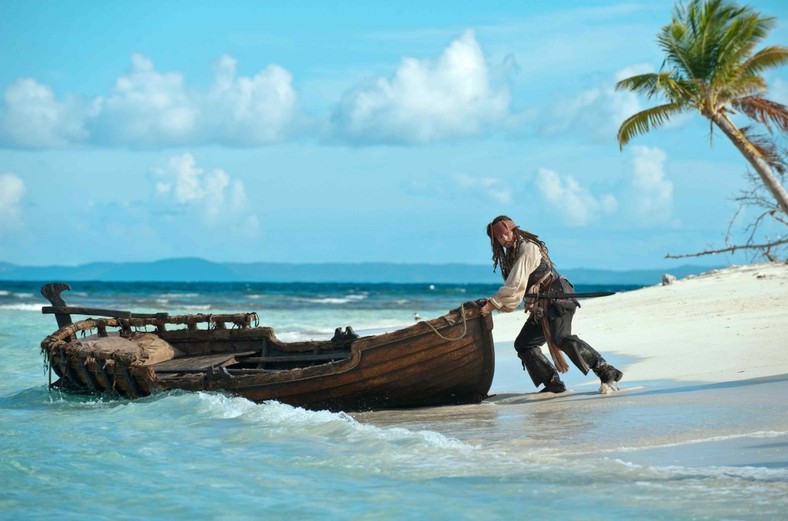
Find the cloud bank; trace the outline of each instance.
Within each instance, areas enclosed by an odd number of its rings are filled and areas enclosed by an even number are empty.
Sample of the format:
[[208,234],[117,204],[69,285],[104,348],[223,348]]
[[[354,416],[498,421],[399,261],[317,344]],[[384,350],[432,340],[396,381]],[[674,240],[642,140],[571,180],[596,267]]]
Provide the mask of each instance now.
[[259,229],[259,223],[255,215],[249,211],[247,199],[243,183],[239,180],[234,180],[223,170],[215,169],[208,172],[198,166],[192,154],[186,153],[181,155],[171,157],[164,166],[153,170],[155,177],[155,192],[161,206],[161,212],[169,215],[172,220],[175,216],[183,214],[187,216],[185,223],[190,221],[192,216],[196,217],[209,228],[224,227],[229,231],[241,234],[255,234]]
[[654,71],[649,64],[638,64],[619,71],[612,77],[571,95],[558,96],[549,110],[544,114],[539,126],[539,132],[549,136],[567,135],[582,136],[593,142],[610,142],[616,139],[619,127],[628,117],[642,110],[640,99],[636,94],[628,91],[617,91],[614,84],[627,77]]
[[364,86],[347,93],[335,110],[332,117],[333,131],[339,137],[350,141],[398,144],[420,144],[478,134],[488,125],[506,116],[511,98],[507,90],[493,87],[485,57],[472,31],[466,31],[461,37],[452,42],[435,61],[407,58],[403,60],[392,77],[378,77]]
[[666,177],[664,164],[667,158],[666,154],[658,148],[642,146],[633,146],[633,178],[632,185],[633,199],[636,203],[635,211],[641,222],[653,224],[672,224],[673,200],[673,183]]
[[201,144],[222,144],[232,146],[249,146],[269,144],[284,139],[296,115],[297,95],[292,85],[292,76],[282,67],[270,65],[252,77],[239,76],[236,71],[236,62],[231,56],[224,56],[219,60],[213,84],[208,92],[196,92],[188,90],[182,76],[175,72],[159,72],[151,60],[140,54],[133,54],[129,71],[116,80],[111,94],[87,101],[70,98],[66,101],[58,101],[51,88],[30,78],[19,79],[5,90],[0,118],[0,143],[10,147],[31,148],[54,148],[85,144],[104,146],[119,146],[153,148]]
[[596,221],[603,215],[613,213],[618,207],[618,203],[615,197],[609,194],[598,196],[594,195],[571,176],[562,177],[555,172],[544,168],[540,168],[537,175],[536,184],[538,190],[553,210],[553,214],[566,224],[573,227],[581,227]]
[[[72,95],[60,101],[51,88],[32,78],[19,79],[5,89],[0,114],[0,146],[23,148],[60,148],[81,145],[142,148],[162,148],[211,144],[242,147],[267,145],[291,138],[328,139],[356,145],[383,144],[422,144],[476,135],[505,121],[509,114],[510,94],[490,73],[486,58],[472,31],[467,31],[448,45],[435,60],[404,58],[391,76],[381,76],[361,85],[349,87],[326,116],[309,118],[300,113],[299,96],[293,84],[293,75],[282,66],[271,64],[252,76],[238,75],[236,59],[226,54],[217,61],[212,85],[205,91],[190,89],[181,73],[160,71],[148,57],[138,53],[132,54],[130,69],[116,80],[110,93],[92,99],[81,99]],[[309,120],[314,123],[311,127],[297,124]]]
[[6,88],[3,98],[5,111],[1,112],[0,127],[0,142],[11,146],[27,148],[53,148],[66,146],[84,140],[88,134],[84,127],[88,113],[87,108],[75,100],[65,101],[58,101],[51,88],[30,78],[23,78],[16,81]]

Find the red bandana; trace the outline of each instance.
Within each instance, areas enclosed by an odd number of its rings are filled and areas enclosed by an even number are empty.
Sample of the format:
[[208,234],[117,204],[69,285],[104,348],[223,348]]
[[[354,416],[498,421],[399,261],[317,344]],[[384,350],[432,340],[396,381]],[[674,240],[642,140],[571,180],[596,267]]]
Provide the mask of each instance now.
[[496,240],[501,236],[517,227],[517,226],[513,221],[509,220],[501,220],[492,225],[492,239]]

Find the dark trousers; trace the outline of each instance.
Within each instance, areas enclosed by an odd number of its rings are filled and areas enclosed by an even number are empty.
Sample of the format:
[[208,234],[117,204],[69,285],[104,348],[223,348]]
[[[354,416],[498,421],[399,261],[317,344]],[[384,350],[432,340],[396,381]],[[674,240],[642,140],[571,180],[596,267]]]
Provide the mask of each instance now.
[[[569,357],[573,364],[585,374],[591,369],[597,376],[607,365],[603,357],[586,342],[571,333],[571,324],[577,305],[567,300],[551,302],[546,311],[549,331],[556,346]],[[560,379],[557,371],[551,362],[544,355],[541,348],[546,341],[541,322],[536,320],[532,312],[514,342],[514,346],[523,365],[537,387],[541,384],[546,384],[553,379]]]

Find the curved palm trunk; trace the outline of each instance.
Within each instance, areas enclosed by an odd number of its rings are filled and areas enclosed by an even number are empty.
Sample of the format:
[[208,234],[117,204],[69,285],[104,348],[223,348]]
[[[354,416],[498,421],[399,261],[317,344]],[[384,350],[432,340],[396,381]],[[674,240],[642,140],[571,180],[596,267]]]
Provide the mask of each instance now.
[[736,126],[723,114],[716,114],[710,118],[734,144],[753,167],[758,174],[762,182],[777,201],[784,214],[788,215],[788,194],[768,164],[763,159],[760,154],[750,142]]

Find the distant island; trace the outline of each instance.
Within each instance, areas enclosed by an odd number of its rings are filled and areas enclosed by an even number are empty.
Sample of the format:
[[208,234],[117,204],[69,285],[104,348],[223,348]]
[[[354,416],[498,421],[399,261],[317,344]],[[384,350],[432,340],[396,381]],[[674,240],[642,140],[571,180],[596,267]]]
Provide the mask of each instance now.
[[[344,263],[320,263],[302,264],[257,262],[253,263],[219,263],[197,258],[178,258],[147,262],[99,262],[73,266],[54,266],[32,267],[0,262],[0,280],[13,281],[69,281],[156,282],[162,281],[181,282],[269,282],[292,283],[302,282],[395,283],[500,283],[499,273],[493,273],[490,265],[452,264]],[[669,270],[659,269],[629,270],[570,269],[562,270],[562,274],[577,284],[596,285],[621,284],[646,286],[660,283],[663,274],[668,273],[679,278],[711,271],[715,267],[684,265]]]

